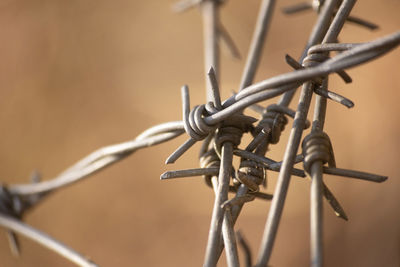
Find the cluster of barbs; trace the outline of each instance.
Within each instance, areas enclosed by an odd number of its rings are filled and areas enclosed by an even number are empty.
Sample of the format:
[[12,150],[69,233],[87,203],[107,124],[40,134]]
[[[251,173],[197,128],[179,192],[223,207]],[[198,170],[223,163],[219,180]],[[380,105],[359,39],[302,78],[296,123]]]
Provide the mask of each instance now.
[[[273,199],[260,250],[257,266],[267,266],[272,249],[291,175],[303,177],[307,175],[312,178],[311,225],[311,266],[322,266],[322,209],[321,196],[325,197],[338,217],[348,221],[346,213],[334,195],[322,180],[322,173],[383,183],[388,177],[357,171],[337,168],[330,138],[323,130],[327,98],[351,109],[354,105],[353,101],[337,93],[327,90],[327,78],[329,74],[336,73],[347,83],[353,82],[351,78],[344,70],[374,59],[386,53],[398,45],[400,36],[399,32],[372,42],[364,43],[338,43],[338,35],[346,20],[371,29],[377,29],[376,25],[360,18],[348,16],[356,1],[330,1],[324,6],[324,1],[315,1],[311,4],[286,9],[286,14],[313,8],[321,14],[319,23],[327,25],[324,34],[319,27],[321,44],[311,45],[307,47],[300,63],[290,56],[286,54],[286,62],[297,71],[280,75],[255,84],[243,83],[243,80],[252,81],[255,74],[245,68],[239,92],[222,103],[215,71],[212,66],[208,71],[209,87],[207,94],[212,96],[206,104],[196,106],[190,111],[189,92],[187,85],[182,87],[183,117],[186,133],[191,137],[166,159],[166,163],[173,163],[198,141],[204,140],[200,154],[200,168],[165,172],[160,179],[167,179],[203,175],[206,181],[215,190],[215,197],[205,258],[204,266],[215,266],[225,246],[228,266],[239,266],[239,262],[234,231],[234,225],[244,204],[257,198]],[[288,144],[284,160],[279,163],[265,156],[270,144],[276,144],[288,121],[286,115],[294,118],[291,140]],[[281,172],[281,167],[286,164],[286,170],[281,173],[275,192],[279,193],[276,199],[269,194],[259,192],[260,184],[266,186],[266,174],[268,170]],[[315,115],[311,132],[302,141],[302,155],[293,155],[296,151],[303,131],[311,125],[306,119],[313,92],[318,95]],[[254,52],[254,47],[264,42],[267,26],[258,24],[255,33],[247,61],[246,68],[255,60],[258,65],[259,52]],[[299,115],[287,107],[295,89],[303,85],[303,92],[308,91],[308,96],[301,96],[298,108]],[[273,1],[263,1],[258,22],[267,24],[274,5]],[[290,92],[290,96],[280,103],[263,108],[256,103]],[[243,134],[251,132],[253,138],[244,151],[238,148]],[[261,118],[257,119],[244,115],[243,111],[249,107],[261,112]],[[241,240],[246,256],[246,266],[253,266],[248,246]],[[234,155],[239,156],[241,161],[237,171],[232,164]],[[183,1],[182,3],[206,3],[211,6],[213,1]],[[294,168],[293,165],[303,161],[303,170]],[[235,191],[236,197],[228,198],[228,191]],[[325,21],[326,17],[334,17],[332,23]],[[330,57],[329,52],[339,52],[336,56]],[[310,39],[310,44],[316,39],[314,34]],[[204,22],[205,27],[211,23]],[[214,2],[215,7],[221,4]],[[257,121],[257,126],[252,124]]]
[[[266,170],[279,172],[282,163],[260,155],[266,152],[267,144],[276,144],[279,140],[279,136],[287,121],[286,115],[294,117],[295,112],[283,106],[275,105],[268,106],[263,112],[260,120],[236,112],[255,103],[269,99],[285,92],[287,87],[293,87],[293,82],[288,78],[287,82],[263,81],[268,85],[261,88],[257,84],[245,89],[225,102],[231,104],[225,106],[217,101],[197,106],[189,111],[189,94],[187,85],[182,87],[183,110],[184,116],[184,128],[190,138],[182,145],[166,160],[166,164],[173,163],[186,151],[198,141],[206,140],[202,147],[208,147],[211,143],[210,150],[203,150],[199,157],[201,161],[213,153],[218,156],[210,165],[204,165],[197,169],[169,171],[161,175],[161,179],[169,179],[204,175],[209,185],[211,177],[216,178],[221,171],[222,145],[226,142],[232,143],[231,158],[233,154],[241,158],[240,170],[235,172],[233,166],[228,166],[226,173],[232,176],[233,186],[227,187],[232,191],[238,193],[239,186],[244,185],[249,189],[247,193],[237,196],[230,200],[225,198],[221,205],[220,209],[238,207],[249,201],[259,198],[268,200],[273,199],[271,195],[259,192],[259,185],[266,181]],[[373,42],[365,44],[338,44],[334,43],[314,46],[309,49],[309,54],[305,59],[302,65],[289,56],[285,57],[287,61],[294,69],[303,70],[307,78],[300,78],[304,82],[311,81],[315,84],[314,93],[350,108],[354,106],[353,102],[345,97],[338,94],[321,88],[321,72],[325,75],[336,72],[348,83],[348,77],[343,70],[375,58],[370,52]],[[321,161],[330,165],[322,167],[325,174],[342,176],[376,182],[384,182],[388,177],[358,171],[336,168],[333,152],[330,140],[326,132],[320,135],[310,134],[303,139],[303,153],[296,156],[296,163],[304,162],[304,171],[294,168],[291,174],[300,177],[306,177],[305,172],[310,174],[310,167],[314,161]],[[323,194],[339,217],[348,220],[347,216],[339,203],[325,184],[323,184]],[[374,54],[378,56],[394,48],[389,43],[398,45],[400,33],[386,37],[388,43],[382,42],[380,48]],[[238,149],[240,139],[245,132],[251,132],[254,138],[245,150]],[[328,51],[348,51],[347,58],[343,52],[340,56],[342,62],[335,57],[329,60],[333,65],[321,63],[328,59],[327,55],[319,54]],[[301,77],[300,73],[293,72],[284,75]],[[209,74],[211,81],[215,78],[213,69],[211,68]],[[217,192],[218,182],[211,183]],[[269,92],[273,90],[279,90],[279,94]],[[227,127],[237,130],[227,132]],[[320,64],[312,67],[309,62]],[[253,123],[258,121],[258,125],[254,127]],[[317,62],[317,58],[322,59],[322,62]],[[223,112],[230,108],[230,112]],[[236,221],[237,215],[232,220]],[[241,101],[246,102],[244,106]],[[275,86],[270,86],[269,82]]]
[[[173,163],[196,142],[203,141],[200,153],[200,168],[167,172],[161,175],[161,179],[204,175],[206,183],[214,189],[216,195],[204,266],[215,266],[224,248],[229,266],[239,266],[236,237],[246,253],[246,266],[253,266],[249,247],[241,236],[232,230],[244,204],[258,198],[272,201],[271,208],[260,250],[257,266],[266,266],[271,252],[290,176],[305,177],[308,173],[312,178],[312,194],[318,201],[312,201],[311,205],[317,206],[316,219],[311,221],[317,230],[312,232],[312,261],[314,266],[322,266],[321,221],[320,198],[324,195],[338,216],[347,220],[347,216],[339,203],[322,180],[322,173],[378,182],[385,181],[387,177],[356,171],[336,168],[332,145],[328,135],[322,131],[324,112],[319,112],[313,121],[311,133],[303,139],[303,153],[296,155],[302,132],[311,125],[306,119],[311,96],[317,93],[318,108],[324,107],[323,101],[330,99],[349,108],[354,106],[352,101],[336,93],[327,90],[326,83],[328,74],[337,73],[346,82],[352,82],[344,70],[377,58],[398,46],[400,42],[400,32],[370,42],[353,44],[337,43],[337,35],[345,20],[373,29],[373,24],[348,15],[355,0],[340,0],[315,1],[313,5],[320,14],[304,53],[299,62],[287,55],[285,60],[295,71],[276,76],[253,84],[254,75],[257,68],[275,1],[263,0],[239,92],[222,102],[219,95],[218,72],[209,66],[218,67],[217,37],[223,38],[234,56],[238,56],[237,50],[229,35],[218,19],[218,7],[225,1],[203,0],[186,0],[175,6],[181,11],[196,6],[202,6],[205,31],[207,79],[207,103],[190,109],[189,92],[187,85],[182,87],[183,121],[166,122],[148,129],[133,140],[101,148],[81,160],[52,179],[41,181],[38,174],[32,175],[32,184],[0,185],[0,226],[7,228],[12,251],[17,255],[20,249],[15,233],[20,234],[54,251],[79,266],[98,266],[87,258],[71,248],[23,222],[23,216],[55,191],[91,175],[125,158],[140,149],[163,143],[186,133],[191,137],[167,159],[167,163]],[[276,144],[288,121],[287,117],[294,118],[292,132],[283,161],[275,161],[265,156],[270,144]],[[259,191],[260,185],[266,185],[266,171],[280,172],[274,196]],[[297,87],[304,85],[298,110],[294,111],[287,108]],[[256,103],[282,95],[278,103],[264,108]],[[244,150],[239,145],[244,133],[251,133],[254,137]],[[258,119],[242,114],[247,107],[259,112],[262,117]],[[233,155],[242,158],[236,171],[232,164]],[[301,162],[304,166],[303,170],[292,166]],[[341,52],[331,58],[327,54],[334,51]],[[228,199],[228,192],[236,193],[235,197]]]

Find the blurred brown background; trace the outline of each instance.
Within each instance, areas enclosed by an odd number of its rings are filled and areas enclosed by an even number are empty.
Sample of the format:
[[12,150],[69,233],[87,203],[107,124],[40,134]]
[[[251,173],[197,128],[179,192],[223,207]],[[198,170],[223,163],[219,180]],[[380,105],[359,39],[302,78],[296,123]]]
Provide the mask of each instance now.
[[[180,15],[171,12],[172,1],[114,1],[0,0],[0,181],[8,183],[26,183],[32,170],[38,169],[47,180],[98,147],[132,139],[145,129],[155,124],[181,118],[180,86],[186,82],[191,88],[192,105],[204,103],[201,18],[197,9]],[[213,192],[198,178],[161,182],[158,177],[164,170],[197,167],[197,149],[193,149],[173,166],[164,166],[164,160],[185,138],[181,137],[171,142],[138,152],[125,160],[79,183],[59,191],[26,216],[26,222],[60,240],[93,259],[102,266],[202,266],[213,199]],[[398,50],[374,62],[348,71],[355,81],[346,87],[337,77],[333,77],[330,88],[354,100],[356,105],[351,111],[335,103],[329,103],[326,130],[330,135],[335,149],[338,166],[389,175],[390,180],[380,184],[329,176],[324,179],[341,202],[350,218],[349,223],[337,219],[325,201],[325,266],[400,266],[400,233],[399,188],[400,128],[398,119],[400,88],[399,66],[400,54]],[[272,266],[307,266],[309,262],[309,181],[293,177],[271,261]],[[280,8],[299,1],[278,1],[257,81],[291,70],[284,62],[285,52],[298,58],[317,15],[312,12],[287,17],[279,12]],[[381,29],[375,33],[353,25],[347,25],[339,38],[344,42],[367,41],[400,29],[399,0],[363,0],[357,4],[352,14],[380,23]],[[243,1],[231,0],[223,7],[221,17],[245,58],[260,2],[253,0]],[[0,266],[74,266],[62,258],[22,237],[22,258],[12,258],[4,232],[0,231]],[[256,256],[269,206],[268,202],[256,201],[247,205],[238,222]],[[222,55],[222,94],[225,99],[238,85],[244,62],[230,58],[225,49]],[[288,135],[286,130],[279,145],[272,147],[271,157],[280,160]],[[272,192],[277,174],[270,174],[268,192]]]

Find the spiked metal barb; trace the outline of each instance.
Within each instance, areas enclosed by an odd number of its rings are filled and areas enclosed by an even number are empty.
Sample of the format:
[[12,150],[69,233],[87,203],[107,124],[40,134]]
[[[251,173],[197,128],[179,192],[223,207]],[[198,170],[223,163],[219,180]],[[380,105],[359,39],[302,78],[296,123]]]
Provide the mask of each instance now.
[[[235,231],[235,224],[245,204],[255,199],[272,200],[256,263],[258,267],[267,266],[272,252],[291,177],[311,178],[311,266],[323,266],[323,238],[322,197],[326,198],[336,215],[345,220],[349,220],[343,208],[323,179],[323,173],[381,183],[388,177],[359,171],[337,168],[332,143],[324,129],[327,99],[351,108],[355,107],[353,101],[328,89],[328,75],[336,73],[347,83],[353,82],[345,70],[375,59],[389,52],[400,44],[400,31],[367,43],[338,43],[337,38],[345,22],[352,22],[370,29],[376,29],[377,25],[350,15],[356,0],[327,0],[293,6],[285,9],[285,13],[289,14],[313,8],[318,12],[318,17],[299,62],[288,54],[285,59],[294,71],[275,76],[253,84],[275,5],[275,0],[263,0],[261,6],[238,92],[225,101],[221,101],[219,79],[219,37],[225,40],[234,56],[238,56],[238,50],[219,19],[219,8],[224,1],[210,0],[185,0],[174,6],[175,11],[184,11],[198,5],[202,14],[204,30],[206,93],[206,103],[190,108],[189,86],[185,85],[181,89],[183,113],[182,121],[164,123],[150,128],[133,140],[99,149],[78,162],[53,179],[42,181],[35,174],[32,183],[17,185],[1,185],[0,190],[0,225],[8,230],[12,250],[17,254],[19,249],[15,233],[23,235],[58,253],[80,266],[96,266],[93,262],[58,241],[22,222],[24,212],[44,200],[51,193],[91,175],[143,148],[163,143],[186,133],[190,137],[167,158],[166,163],[172,164],[197,142],[202,142],[200,154],[200,168],[164,172],[160,180],[198,176],[203,176],[207,185],[213,189],[215,196],[204,262],[204,267],[216,266],[224,249],[228,266],[239,266],[237,243],[243,248],[246,266],[253,266],[251,251],[242,234]],[[289,118],[294,118],[283,160],[273,160],[265,155],[271,145],[279,142],[281,133],[289,122]],[[269,171],[280,172],[273,195],[260,191],[260,186],[267,187],[267,175]],[[296,111],[288,108],[297,87],[302,87]],[[307,120],[313,94],[317,95],[312,123]],[[280,95],[278,103],[263,107],[257,103]],[[243,149],[238,148],[245,134],[251,134],[253,138]],[[257,118],[243,114],[249,108],[255,110],[261,115]],[[311,126],[311,133],[302,139],[303,131]],[[239,166],[233,166],[234,156],[241,158]],[[293,167],[303,161],[303,168]],[[296,155],[301,143],[302,154]],[[341,52],[333,57],[330,52]],[[236,194],[229,199],[228,192]]]

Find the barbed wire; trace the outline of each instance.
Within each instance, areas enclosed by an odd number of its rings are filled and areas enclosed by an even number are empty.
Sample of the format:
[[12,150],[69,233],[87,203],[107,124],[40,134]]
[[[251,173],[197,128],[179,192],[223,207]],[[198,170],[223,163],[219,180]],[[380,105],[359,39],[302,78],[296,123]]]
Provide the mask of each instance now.
[[[45,199],[49,194],[83,179],[125,158],[140,149],[164,143],[185,133],[190,137],[166,159],[166,164],[173,163],[197,142],[203,142],[200,154],[200,167],[186,170],[168,171],[161,175],[161,180],[194,176],[203,176],[206,182],[216,193],[204,262],[204,266],[215,266],[225,247],[228,266],[239,266],[236,237],[246,253],[246,266],[252,266],[251,250],[242,236],[236,236],[234,226],[244,204],[257,198],[272,201],[260,249],[256,266],[267,266],[272,250],[291,176],[311,177],[311,228],[312,266],[323,266],[322,241],[322,197],[326,198],[336,214],[347,221],[347,216],[341,205],[323,181],[323,173],[383,183],[388,177],[364,172],[336,168],[332,144],[327,134],[323,130],[325,119],[327,98],[351,108],[355,105],[351,100],[327,89],[328,75],[336,73],[348,84],[352,80],[344,70],[372,61],[396,48],[400,43],[400,31],[366,43],[337,43],[337,37],[346,20],[373,29],[371,22],[349,16],[355,0],[336,0],[318,1],[318,18],[299,62],[287,54],[286,61],[294,70],[253,84],[275,5],[274,0],[263,0],[238,92],[222,102],[218,81],[219,65],[219,34],[226,41],[233,55],[237,55],[237,48],[218,18],[219,6],[226,1],[208,0],[186,0],[175,6],[177,11],[183,11],[195,6],[200,6],[204,24],[206,87],[206,103],[190,109],[189,89],[186,85],[181,88],[183,112],[183,121],[169,122],[157,125],[145,131],[133,140],[101,148],[82,159],[52,179],[38,182],[37,176],[31,184],[0,185],[0,226],[9,230],[13,247],[18,251],[18,243],[13,233],[19,233],[54,251],[80,266],[97,266],[85,257],[43,233],[22,222],[24,213]],[[294,119],[285,154],[282,161],[273,160],[265,156],[270,144],[278,143],[289,117]],[[303,139],[303,154],[296,155],[303,132],[311,124],[306,120],[313,93],[317,95],[315,111],[311,133]],[[258,191],[260,186],[267,187],[267,171],[279,172],[278,181],[273,195]],[[296,89],[301,86],[302,91],[296,112],[288,108]],[[280,95],[277,103],[264,108],[257,103]],[[244,134],[250,134],[254,137],[244,150],[239,148]],[[254,109],[260,113],[260,119],[243,114],[248,108]],[[285,10],[287,14],[311,8],[304,5]],[[234,156],[240,157],[240,166],[235,170],[232,161]],[[303,170],[293,166],[301,161],[304,165]],[[228,192],[236,193],[235,197],[228,199]],[[340,52],[334,56],[329,56],[329,52]]]
[[18,241],[13,233],[13,231],[31,239],[57,253],[80,266],[98,266],[67,246],[55,240],[41,231],[34,229],[21,221],[25,212],[42,201],[47,195],[67,186],[77,182],[125,158],[140,149],[163,143],[179,136],[185,132],[182,121],[174,121],[157,125],[148,129],[131,141],[104,147],[97,150],[70,167],[54,178],[41,182],[36,178],[33,183],[25,184],[7,185],[0,185],[0,225],[11,231],[9,235],[10,245],[16,255],[19,251]]

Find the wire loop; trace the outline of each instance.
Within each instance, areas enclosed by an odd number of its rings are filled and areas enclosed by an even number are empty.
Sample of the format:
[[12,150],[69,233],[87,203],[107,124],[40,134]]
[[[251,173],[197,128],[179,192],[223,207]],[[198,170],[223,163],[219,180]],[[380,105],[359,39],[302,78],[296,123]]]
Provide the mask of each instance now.
[[266,172],[264,168],[258,163],[252,160],[246,159],[241,161],[239,170],[236,172],[236,176],[235,178],[241,183],[247,186],[250,191],[253,192],[257,192],[259,191],[259,187],[265,180],[266,182]]
[[[220,159],[214,149],[215,148],[210,148],[209,150],[200,156],[200,167],[203,168],[210,168],[215,167],[219,168],[220,166]],[[205,180],[205,181],[208,186],[212,187],[211,179],[211,175],[205,175],[203,176]]]
[[212,132],[215,130],[215,127],[211,126],[204,122],[203,117],[209,114],[206,110],[205,105],[198,105],[200,106],[195,106],[190,112],[187,120],[184,121],[184,124],[185,130],[189,135],[192,138],[197,141],[203,140],[205,138]]
[[304,170],[310,175],[312,164],[317,161],[321,161],[323,165],[327,162],[330,167],[336,167],[333,151],[332,145],[329,136],[324,132],[312,132],[304,138],[302,145],[302,153],[304,158],[303,160]]
[[230,117],[222,122],[216,133],[216,137],[214,141],[215,148],[216,152],[220,155],[222,146],[224,142],[231,142],[235,148],[240,144],[243,133],[247,132],[252,129],[252,123],[257,120],[252,117],[241,114],[235,114]]
[[284,112],[275,105],[270,105],[263,111],[262,118],[258,124],[255,128],[253,133],[256,137],[264,128],[264,131],[269,131],[269,143],[273,144],[277,144],[279,142],[281,133],[284,129],[289,120],[286,117]]

